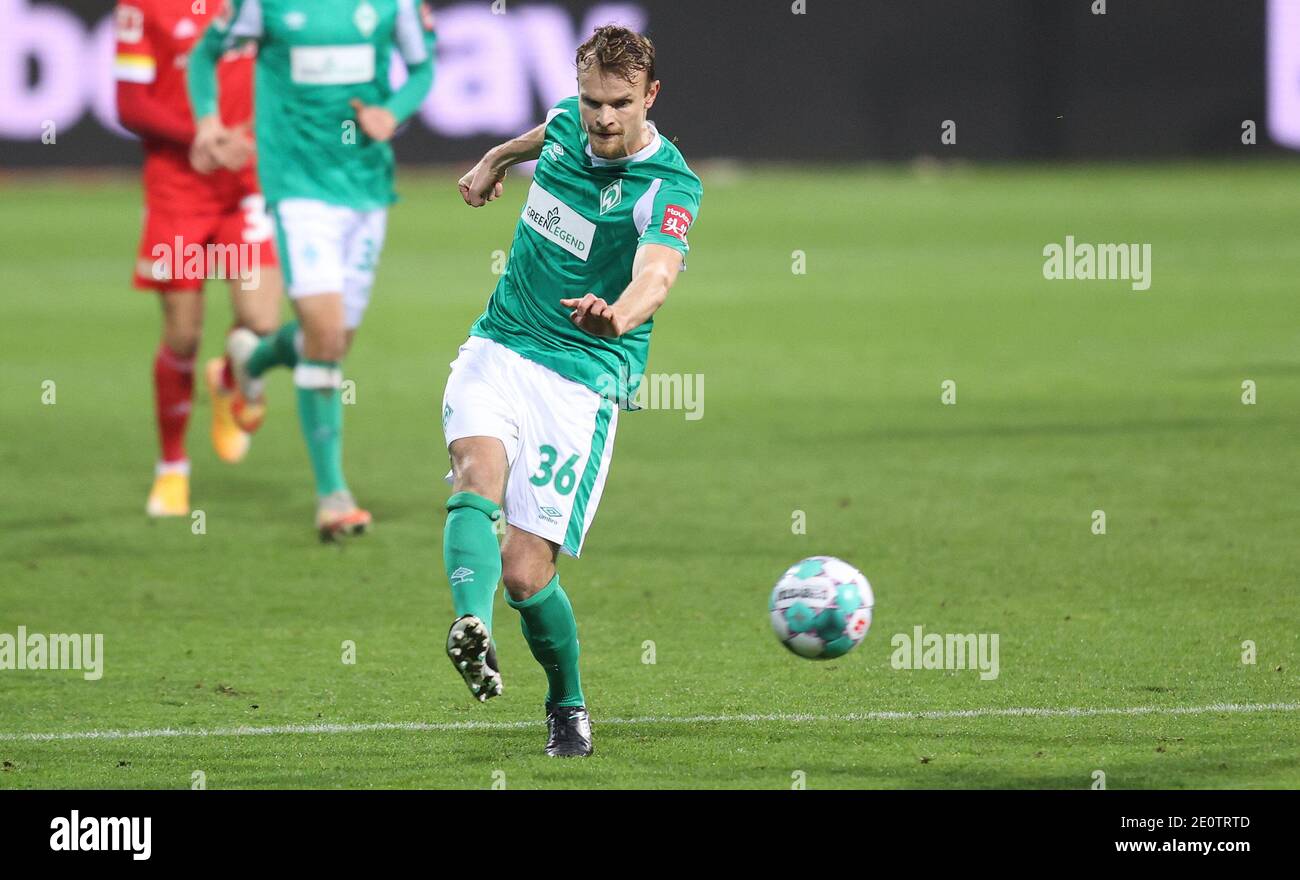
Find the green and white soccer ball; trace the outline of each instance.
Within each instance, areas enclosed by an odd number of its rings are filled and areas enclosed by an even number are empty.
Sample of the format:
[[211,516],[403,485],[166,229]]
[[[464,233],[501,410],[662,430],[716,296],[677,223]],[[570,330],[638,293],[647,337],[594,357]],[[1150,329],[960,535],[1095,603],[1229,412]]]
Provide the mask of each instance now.
[[791,567],[773,588],[770,604],[770,618],[774,631],[785,647],[801,657],[825,660],[843,656],[863,641],[870,627],[874,602],[872,589],[864,575],[846,562],[830,556],[815,556],[803,560]]

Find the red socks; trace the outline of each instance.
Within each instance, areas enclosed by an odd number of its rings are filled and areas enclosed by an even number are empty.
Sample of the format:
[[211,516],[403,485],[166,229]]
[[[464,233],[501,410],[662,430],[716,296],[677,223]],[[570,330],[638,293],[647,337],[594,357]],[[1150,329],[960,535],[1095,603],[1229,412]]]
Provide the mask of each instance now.
[[171,351],[165,344],[161,344],[157,352],[153,366],[156,412],[161,448],[161,460],[165,464],[186,461],[185,434],[192,403],[194,358],[182,358]]

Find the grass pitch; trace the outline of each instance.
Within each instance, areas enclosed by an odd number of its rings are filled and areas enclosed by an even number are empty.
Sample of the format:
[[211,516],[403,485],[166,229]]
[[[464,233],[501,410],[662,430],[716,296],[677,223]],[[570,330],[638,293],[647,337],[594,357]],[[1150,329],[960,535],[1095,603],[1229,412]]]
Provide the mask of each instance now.
[[[608,488],[582,560],[560,566],[578,616],[598,754],[587,762],[541,758],[543,678],[499,597],[497,637],[507,693],[486,705],[474,704],[440,652],[451,609],[439,555],[446,468],[437,410],[449,361],[492,287],[493,250],[507,248],[524,186],[514,178],[504,201],[474,212],[459,205],[450,174],[404,175],[372,308],[345,369],[357,394],[346,414],[346,463],[353,489],[377,517],[373,535],[341,548],[318,545],[311,527],[312,492],[286,374],[271,380],[272,412],[246,463],[232,469],[214,459],[201,390],[191,425],[194,506],[205,512],[206,534],[192,534],[190,521],[149,522],[142,513],[155,453],[149,369],[159,330],[154,298],[128,290],[140,212],[133,182],[9,182],[0,205],[6,302],[0,333],[0,632],[103,633],[104,678],[90,683],[75,671],[0,671],[0,787],[188,787],[199,770],[210,787],[791,787],[1088,787],[1101,769],[1108,787],[1300,787],[1300,452],[1300,340],[1295,279],[1300,276],[1300,180],[1292,163],[1247,165],[709,173],[689,266],[657,322],[651,371],[704,375],[704,418],[658,409],[623,418]],[[780,648],[765,619],[769,587],[790,563],[811,554],[839,555],[863,569],[877,590],[874,627],[862,647],[838,662],[805,662]],[[1077,241],[1151,243],[1152,288],[1138,293],[1125,281],[1046,281],[1042,249],[1069,234]],[[1000,674],[893,669],[891,638],[920,624],[929,633],[998,633]],[[217,352],[229,319],[224,290],[212,284],[204,358]],[[940,402],[943,381],[956,382],[956,405]],[[1257,404],[1242,404],[1243,381],[1255,382]],[[341,663],[344,640],[356,643],[356,664]],[[1092,533],[1096,510],[1106,512],[1106,534]]]

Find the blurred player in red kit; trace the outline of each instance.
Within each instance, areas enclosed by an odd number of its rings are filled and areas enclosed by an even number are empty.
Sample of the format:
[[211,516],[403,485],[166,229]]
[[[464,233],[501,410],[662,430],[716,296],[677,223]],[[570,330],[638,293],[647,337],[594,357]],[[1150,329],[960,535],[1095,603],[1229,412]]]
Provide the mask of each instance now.
[[[213,16],[223,10],[225,0],[130,0],[118,3],[115,13],[117,44],[115,67],[118,113],[122,125],[142,138],[145,155],[144,169],[145,215],[134,280],[136,288],[159,292],[163,316],[162,338],[153,364],[156,410],[161,452],[146,510],[152,516],[189,516],[189,462],[184,439],[192,401],[195,362],[202,331],[204,279],[228,278],[235,327],[245,327],[262,336],[277,329],[282,283],[273,244],[275,232],[257,182],[251,133],[253,48],[232,50],[220,61],[221,116],[230,134],[198,152],[193,146],[195,131],[186,90],[186,67],[190,51]],[[250,438],[236,423],[234,381],[224,357],[208,361],[204,374],[212,402],[212,440],[218,456],[229,463],[241,460],[247,452]]]

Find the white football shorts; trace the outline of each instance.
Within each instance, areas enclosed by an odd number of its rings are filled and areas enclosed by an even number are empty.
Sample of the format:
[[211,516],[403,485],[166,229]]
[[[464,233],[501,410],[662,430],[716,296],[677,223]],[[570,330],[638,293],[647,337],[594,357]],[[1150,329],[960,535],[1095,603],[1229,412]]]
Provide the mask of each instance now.
[[618,415],[617,405],[594,391],[524,357],[501,344],[485,338],[471,337],[460,347],[444,392],[442,414],[446,444],[471,436],[495,437],[504,444],[509,467],[505,496],[505,517],[508,524],[558,544],[562,553],[577,557],[599,504],[610,465]]
[[292,299],[324,293],[342,293],[346,327],[353,330],[359,326],[368,305],[378,263],[385,239],[387,212],[385,208],[361,211],[312,199],[290,198],[274,205],[279,260],[284,272],[287,292]]

